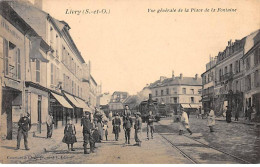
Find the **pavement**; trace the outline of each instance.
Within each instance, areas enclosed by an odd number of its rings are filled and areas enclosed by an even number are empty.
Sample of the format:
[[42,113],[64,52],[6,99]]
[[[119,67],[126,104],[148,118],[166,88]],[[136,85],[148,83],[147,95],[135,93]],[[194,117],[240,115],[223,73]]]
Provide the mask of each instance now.
[[[226,152],[237,156],[249,161],[253,163],[260,163],[260,128],[257,126],[251,126],[247,124],[239,123],[228,123],[224,121],[216,121],[216,125],[213,127],[215,132],[211,133],[207,124],[207,119],[200,119],[202,118],[197,119],[195,115],[190,115],[190,120],[189,118],[191,132],[192,131],[195,135],[198,134],[201,136],[199,140],[214,147],[218,148]],[[168,118],[160,121],[161,124],[170,126],[173,133],[178,133],[178,123],[174,123],[172,119]]]
[[[28,151],[24,150],[22,139],[21,150],[14,150],[16,146],[16,140],[3,140],[0,144],[0,152],[5,154],[0,155],[1,163],[20,163],[33,164],[37,163],[44,164],[121,164],[185,164],[190,162],[177,151],[168,144],[159,134],[155,133],[153,140],[146,140],[146,128],[144,123],[141,137],[142,141],[142,147],[134,146],[134,128],[131,132],[131,144],[125,144],[123,128],[121,131],[119,141],[114,141],[114,134],[112,134],[112,126],[110,121],[108,131],[109,129],[108,141],[103,141],[100,143],[96,143],[96,149],[94,154],[83,154],[83,142],[82,127],[76,123],[77,137],[78,142],[74,144],[75,151],[68,151],[66,143],[62,143],[63,133],[63,127],[54,130],[52,139],[46,139],[46,130],[43,129],[42,134],[37,134],[34,138],[31,132],[29,136],[29,147],[32,149]],[[190,121],[191,129],[194,134],[193,136],[200,138],[199,140],[229,153],[236,155],[253,163],[260,163],[260,131],[258,127],[245,124],[229,123],[229,124],[223,121],[217,121],[214,128],[215,132],[210,134],[206,119],[198,119],[191,115]],[[164,118],[159,123],[172,128],[171,134],[178,134],[178,123],[173,122],[172,118]]]
[[[5,154],[0,154],[0,162],[3,163],[19,163],[27,160],[37,155],[38,154],[45,152],[45,150],[52,149],[56,147],[61,143],[64,131],[64,127],[61,127],[57,129],[54,129],[53,132],[52,138],[46,138],[47,128],[46,126],[42,126],[42,132],[40,133],[35,133],[31,131],[29,131],[28,138],[28,143],[30,150],[25,150],[24,146],[24,142],[23,138],[21,139],[20,148],[19,150],[15,150],[17,143],[16,136],[13,137],[13,140],[6,140],[0,139],[1,140],[0,145],[0,152]],[[75,125],[78,126],[80,125]]]

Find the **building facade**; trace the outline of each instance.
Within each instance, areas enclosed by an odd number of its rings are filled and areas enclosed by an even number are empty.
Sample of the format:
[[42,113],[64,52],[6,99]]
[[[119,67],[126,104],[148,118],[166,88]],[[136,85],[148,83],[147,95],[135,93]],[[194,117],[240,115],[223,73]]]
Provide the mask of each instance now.
[[181,107],[186,108],[198,108],[201,104],[201,98],[202,82],[201,78],[199,78],[197,74],[193,77],[185,77],[181,73],[179,77],[175,77],[173,71],[172,73],[172,77],[170,78],[162,77],[158,80],[153,83],[150,84],[149,89],[151,90],[152,94],[153,100],[155,100],[160,104],[165,104],[167,112],[176,111]]
[[42,129],[45,128],[45,122],[48,114],[53,114],[55,122],[55,127],[61,126],[65,124],[68,117],[73,117],[76,122],[82,113],[83,109],[92,110],[88,107],[96,107],[96,95],[97,84],[90,73],[90,66],[86,63],[70,35],[69,31],[70,27],[65,21],[60,21],[52,17],[47,13],[38,8],[41,1],[37,1],[37,6],[25,0],[26,1],[11,1],[1,2],[1,32],[0,36],[1,46],[0,50],[1,56],[1,84],[1,128],[5,133],[0,135],[8,139],[12,139],[12,134],[17,125],[21,112],[26,112],[30,114],[31,122],[33,124],[32,131],[41,133]]
[[[245,116],[245,112],[248,108],[254,104],[256,107],[256,111],[259,111],[259,72],[259,40],[260,42],[259,34],[259,30],[258,30],[245,37],[240,40],[235,40],[235,42],[229,41],[227,47],[215,57],[216,63],[214,66],[202,74],[203,82],[203,89],[202,100],[206,105],[207,97],[207,93],[208,84],[210,83],[210,87],[212,88],[212,83],[214,88],[213,97],[210,101],[211,107],[213,107],[217,115],[222,115],[226,106],[228,106],[231,110],[233,115]],[[208,74],[212,72],[212,80],[213,82],[206,82],[210,80]]]

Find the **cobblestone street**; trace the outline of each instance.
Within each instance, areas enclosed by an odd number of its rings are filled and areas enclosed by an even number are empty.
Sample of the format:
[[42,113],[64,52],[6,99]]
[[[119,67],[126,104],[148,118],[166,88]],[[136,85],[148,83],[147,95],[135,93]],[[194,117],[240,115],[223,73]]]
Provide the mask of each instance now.
[[[14,151],[16,150],[8,148],[9,157],[4,163],[79,163],[81,164],[86,163],[91,164],[95,163],[108,164],[114,163],[118,164],[123,163],[149,163],[147,164],[156,163],[171,163],[175,164],[182,163],[186,164],[191,162],[176,149],[172,147],[170,143],[165,140],[161,135],[165,136],[188,154],[199,163],[241,163],[214,150],[199,146],[197,143],[183,136],[178,136],[178,123],[173,123],[172,118],[166,118],[155,124],[156,132],[153,140],[146,140],[146,124],[143,124],[142,143],[142,147],[134,146],[134,130],[131,131],[131,144],[127,145],[124,144],[124,135],[123,130],[121,131],[119,141],[114,141],[114,134],[112,134],[111,122],[109,122],[109,132],[108,141],[103,141],[100,143],[96,143],[96,149],[94,154],[83,154],[83,146],[82,129],[78,124],[76,125],[78,142],[74,144],[75,151],[67,151],[67,145],[61,142],[63,135],[62,129],[55,129],[53,139],[37,138],[33,137],[29,140],[33,147],[36,141],[37,144],[30,150],[34,150],[33,154],[27,155],[25,150]],[[259,163],[259,128],[249,125],[240,125],[233,123],[228,124],[222,121],[217,121],[214,133],[210,133],[205,119],[198,119],[191,115],[190,121],[193,134],[191,137],[219,149],[231,154],[247,160],[252,163]],[[37,143],[44,143],[45,144],[40,145]],[[43,151],[45,147],[47,151]]]

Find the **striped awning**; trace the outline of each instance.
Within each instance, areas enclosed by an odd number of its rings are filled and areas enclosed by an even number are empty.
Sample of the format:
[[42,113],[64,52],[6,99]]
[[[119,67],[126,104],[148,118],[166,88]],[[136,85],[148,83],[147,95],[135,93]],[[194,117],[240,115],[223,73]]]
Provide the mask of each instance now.
[[64,97],[55,93],[51,92],[51,93],[58,102],[64,107],[69,108],[73,108]]
[[74,104],[77,108],[83,108],[85,107],[81,105],[73,96],[66,93],[64,93],[67,98],[68,98],[70,102]]

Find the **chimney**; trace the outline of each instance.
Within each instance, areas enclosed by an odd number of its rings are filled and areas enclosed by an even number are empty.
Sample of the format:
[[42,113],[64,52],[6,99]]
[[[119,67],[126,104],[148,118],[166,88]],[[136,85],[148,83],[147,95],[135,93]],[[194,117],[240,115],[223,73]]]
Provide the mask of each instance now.
[[198,78],[198,74],[195,74],[195,80],[199,79]]
[[162,81],[167,77],[161,76],[160,76],[160,82],[164,82]]
[[175,78],[173,69],[172,71],[172,79],[174,79]]
[[89,74],[91,74],[91,61],[89,61]]
[[183,75],[184,74],[180,73],[180,79],[183,79]]

